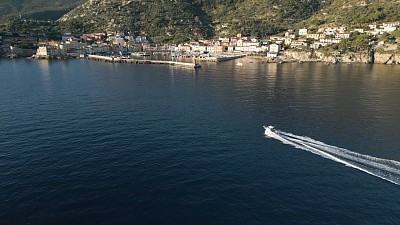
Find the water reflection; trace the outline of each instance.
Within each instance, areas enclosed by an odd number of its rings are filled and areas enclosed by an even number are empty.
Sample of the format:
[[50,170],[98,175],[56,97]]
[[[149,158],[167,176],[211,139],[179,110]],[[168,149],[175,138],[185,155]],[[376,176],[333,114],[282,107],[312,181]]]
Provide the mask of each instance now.
[[50,61],[48,60],[37,60],[38,65],[39,65],[41,81],[42,81],[43,87],[45,87],[47,91],[51,91],[53,85],[52,82],[50,70],[50,66],[49,65]]

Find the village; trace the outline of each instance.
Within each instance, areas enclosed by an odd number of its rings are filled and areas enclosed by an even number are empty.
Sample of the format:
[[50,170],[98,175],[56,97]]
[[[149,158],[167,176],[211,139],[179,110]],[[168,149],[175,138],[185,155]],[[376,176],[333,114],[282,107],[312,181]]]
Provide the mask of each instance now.
[[[94,55],[129,58],[133,56],[147,56],[158,53],[175,57],[195,57],[200,60],[211,61],[225,61],[222,59],[232,59],[236,56],[253,55],[261,56],[271,62],[293,61],[293,54],[287,54],[294,51],[310,52],[335,44],[339,44],[342,40],[349,39],[355,35],[365,34],[372,38],[366,44],[369,48],[379,46],[391,45],[393,50],[398,51],[400,40],[393,37],[392,43],[388,43],[388,40],[380,40],[380,36],[388,36],[399,29],[400,22],[396,22],[390,22],[367,24],[358,27],[336,26],[313,29],[304,28],[296,30],[290,29],[280,35],[274,35],[264,39],[259,39],[239,34],[233,37],[221,37],[217,39],[192,41],[175,45],[167,44],[158,44],[152,43],[144,32],[139,35],[134,35],[129,32],[112,32],[77,35],[69,33],[64,33],[59,41],[48,40],[45,34],[37,35],[26,33],[0,33],[0,56],[12,58],[21,57],[29,57],[35,59],[52,59],[83,58]],[[328,54],[336,57],[342,53],[341,51],[333,51]]]

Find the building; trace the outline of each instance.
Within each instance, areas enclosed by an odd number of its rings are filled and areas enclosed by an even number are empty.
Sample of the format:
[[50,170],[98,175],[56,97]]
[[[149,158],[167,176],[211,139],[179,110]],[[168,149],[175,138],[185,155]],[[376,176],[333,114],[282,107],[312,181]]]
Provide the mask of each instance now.
[[356,28],[355,27],[354,32],[364,33],[364,29],[362,28]]
[[51,58],[56,57],[61,55],[59,49],[57,47],[51,46],[49,46],[45,45],[47,46],[42,46],[38,47],[36,54],[36,57],[41,58]]
[[230,38],[225,38],[227,37],[221,38],[220,36],[219,41],[222,43],[229,43],[230,42]]
[[338,33],[342,33],[346,31],[346,27],[327,27],[325,28],[323,33],[328,36],[329,35],[336,35]]
[[292,40],[291,47],[295,48],[306,47],[308,44],[306,42],[297,40],[294,40],[293,42]]
[[308,29],[304,28],[303,29],[299,29],[298,35],[299,34],[300,36],[304,36],[307,35],[308,31]]
[[340,32],[342,33],[337,33],[335,37],[337,39],[345,39],[350,38],[351,34],[351,32]]
[[297,36],[296,35],[294,31],[295,30],[291,30],[291,29],[285,32],[285,37],[293,39]]
[[306,38],[317,40],[319,40],[321,37],[320,38],[321,34],[306,34]]
[[336,44],[340,42],[340,39],[336,39],[322,38],[324,39],[320,39],[319,42],[324,46],[328,44]]
[[248,47],[252,46],[256,46],[257,47],[261,46],[260,42],[254,42],[248,41],[244,41],[243,43],[242,41],[242,46]]
[[269,52],[274,53],[279,53],[279,52],[281,48],[282,47],[278,44],[271,44],[269,47]]
[[385,28],[394,27],[398,28],[400,26],[400,22],[385,22],[381,25]]

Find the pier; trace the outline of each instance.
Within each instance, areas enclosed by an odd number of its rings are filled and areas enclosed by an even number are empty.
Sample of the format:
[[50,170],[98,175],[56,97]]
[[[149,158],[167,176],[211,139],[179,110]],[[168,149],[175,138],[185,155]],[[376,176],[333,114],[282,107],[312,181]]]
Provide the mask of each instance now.
[[92,55],[88,55],[88,59],[89,59],[108,62],[115,63],[122,63],[141,64],[149,64],[168,65],[175,65],[188,66],[193,68],[197,68],[201,67],[201,65],[196,63],[178,62],[174,61],[151,60],[146,60],[134,59],[118,57],[106,56]]

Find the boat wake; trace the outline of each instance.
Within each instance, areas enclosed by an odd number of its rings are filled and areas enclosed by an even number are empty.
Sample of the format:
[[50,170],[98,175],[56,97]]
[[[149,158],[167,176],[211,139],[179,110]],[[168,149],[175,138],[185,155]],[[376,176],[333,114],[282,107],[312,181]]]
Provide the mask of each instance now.
[[400,162],[397,161],[379,158],[367,155],[360,154],[346,149],[330,145],[324,143],[305,136],[300,136],[285,132],[273,129],[271,135],[271,129],[266,128],[265,135],[278,140],[285,144],[291,145],[299,149],[305,150],[323,157],[343,164],[349,167],[351,167],[380,178],[395,184],[400,185]]

